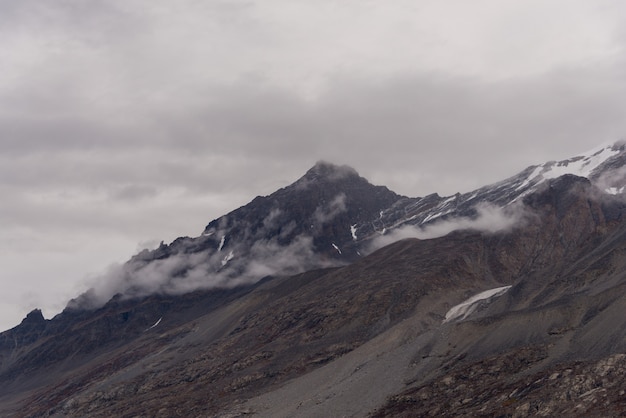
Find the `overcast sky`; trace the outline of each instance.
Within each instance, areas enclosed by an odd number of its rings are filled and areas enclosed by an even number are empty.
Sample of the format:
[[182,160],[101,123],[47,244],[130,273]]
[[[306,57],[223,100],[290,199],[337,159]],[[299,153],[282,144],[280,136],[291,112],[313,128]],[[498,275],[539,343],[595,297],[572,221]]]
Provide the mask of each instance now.
[[0,331],[16,325],[33,307],[42,308],[47,319],[62,310],[68,300],[87,289],[93,279],[111,263],[124,261],[141,248],[184,235],[198,236],[209,221],[252,200],[293,182],[319,159],[350,165],[370,181],[409,196],[465,192],[509,176],[534,163],[565,158],[626,137],[626,2],[619,0],[395,0],[391,1],[347,0],[0,0],[0,285]]

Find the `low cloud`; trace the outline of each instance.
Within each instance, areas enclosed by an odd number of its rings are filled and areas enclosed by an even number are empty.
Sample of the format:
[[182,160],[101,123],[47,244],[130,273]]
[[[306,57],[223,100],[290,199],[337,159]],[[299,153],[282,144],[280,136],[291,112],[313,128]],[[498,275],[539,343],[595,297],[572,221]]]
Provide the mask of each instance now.
[[593,180],[593,183],[601,190],[610,194],[618,194],[622,195],[625,190],[626,180],[626,166],[621,166],[613,170],[609,170],[605,172],[597,179]]
[[314,220],[318,225],[322,225],[327,223],[332,220],[341,213],[346,211],[346,197],[345,193],[340,193],[334,197],[332,201],[327,204],[323,206],[319,206],[316,210],[313,215]]
[[502,208],[489,204],[480,204],[475,207],[476,213],[475,217],[457,217],[436,222],[424,226],[410,225],[397,228],[373,240],[370,248],[372,251],[400,240],[409,238],[430,239],[441,237],[457,230],[474,230],[488,233],[492,233],[509,230],[523,223],[526,218],[527,214],[521,205],[516,205]]
[[[162,246],[152,252],[146,251],[140,253],[124,264],[111,266],[104,273],[92,279],[93,286],[90,290],[69,303],[68,309],[90,309],[102,306],[116,295],[126,298],[136,298],[154,294],[181,294],[200,289],[225,288],[254,283],[266,276],[281,274],[296,274],[311,269],[336,265],[335,261],[322,259],[315,253],[312,235],[302,234],[292,237],[286,245],[281,236],[271,232],[281,216],[281,210],[275,209],[269,211],[263,222],[264,226],[251,235],[245,234],[242,239],[229,238],[227,217],[221,218],[218,227],[212,234],[194,238],[182,238],[169,246]],[[526,215],[522,205],[503,208],[483,204],[475,207],[475,216],[447,219],[424,226],[406,226],[395,229],[375,239],[369,249],[373,250],[406,238],[429,239],[442,236],[459,229],[478,230],[491,233],[510,229],[524,221]],[[330,220],[345,210],[346,194],[339,194],[332,201],[316,210],[314,217],[321,224]]]
[[[280,235],[269,238],[261,238],[263,230],[253,242],[230,243],[225,232],[221,230],[215,234],[185,241],[177,246],[176,253],[161,258],[151,252],[140,253],[127,263],[112,265],[102,274],[91,280],[93,284],[91,289],[68,303],[68,309],[92,309],[100,307],[117,295],[124,299],[144,297],[153,294],[165,294],[174,295],[187,293],[198,289],[227,288],[254,283],[266,276],[281,274],[295,274],[315,268],[328,267],[337,264],[333,261],[322,260],[315,254],[312,237],[304,234],[298,235],[285,245],[279,243]],[[194,246],[198,245],[198,239],[219,240],[224,236],[227,238],[216,248],[192,253]],[[280,212],[274,209],[266,219],[268,225],[271,225]],[[155,251],[167,250],[165,246]]]

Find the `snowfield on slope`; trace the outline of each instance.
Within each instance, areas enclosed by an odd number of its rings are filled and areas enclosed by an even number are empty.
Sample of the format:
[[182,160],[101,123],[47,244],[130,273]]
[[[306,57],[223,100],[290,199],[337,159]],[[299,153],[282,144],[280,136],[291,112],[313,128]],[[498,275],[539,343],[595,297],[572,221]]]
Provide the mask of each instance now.
[[620,153],[620,149],[614,149],[611,147],[604,147],[602,148],[593,150],[582,156],[573,158],[559,163],[550,163],[544,164],[545,170],[541,173],[544,179],[556,178],[566,174],[573,174],[579,176],[588,178],[595,169],[611,157]]
[[473,296],[461,303],[451,308],[446,314],[443,323],[458,319],[462,320],[465,319],[477,309],[480,303],[484,301],[489,302],[493,299],[502,295],[512,287],[510,286],[505,286],[484,291]]

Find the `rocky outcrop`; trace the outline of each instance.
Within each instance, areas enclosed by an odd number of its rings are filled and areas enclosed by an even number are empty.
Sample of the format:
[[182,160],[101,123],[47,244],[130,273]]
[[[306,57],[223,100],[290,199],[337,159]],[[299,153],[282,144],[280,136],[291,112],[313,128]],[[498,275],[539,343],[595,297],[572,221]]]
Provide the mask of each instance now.
[[502,355],[463,365],[425,384],[391,397],[385,406],[375,412],[372,418],[429,416],[488,417],[494,416],[517,417],[537,416],[550,417],[558,416],[579,417],[617,417],[626,414],[626,403],[624,385],[626,378],[626,354],[614,354],[596,361],[567,362],[545,368],[538,372],[528,372],[550,356],[544,346],[518,349]]

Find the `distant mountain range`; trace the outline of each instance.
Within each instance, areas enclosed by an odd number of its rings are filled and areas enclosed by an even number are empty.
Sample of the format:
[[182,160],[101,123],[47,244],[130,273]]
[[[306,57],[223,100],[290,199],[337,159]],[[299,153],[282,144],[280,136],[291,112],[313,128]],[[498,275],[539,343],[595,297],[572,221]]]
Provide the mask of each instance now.
[[626,144],[616,143],[570,159],[531,166],[517,175],[469,193],[446,196],[405,197],[370,183],[351,168],[320,161],[296,182],[210,222],[198,237],[181,237],[154,250],[140,252],[115,271],[108,272],[96,287],[72,300],[61,314],[47,321],[38,309],[28,314],[19,326],[0,334],[0,415],[21,417],[112,416],[286,416],[623,416],[626,412],[626,224]]

